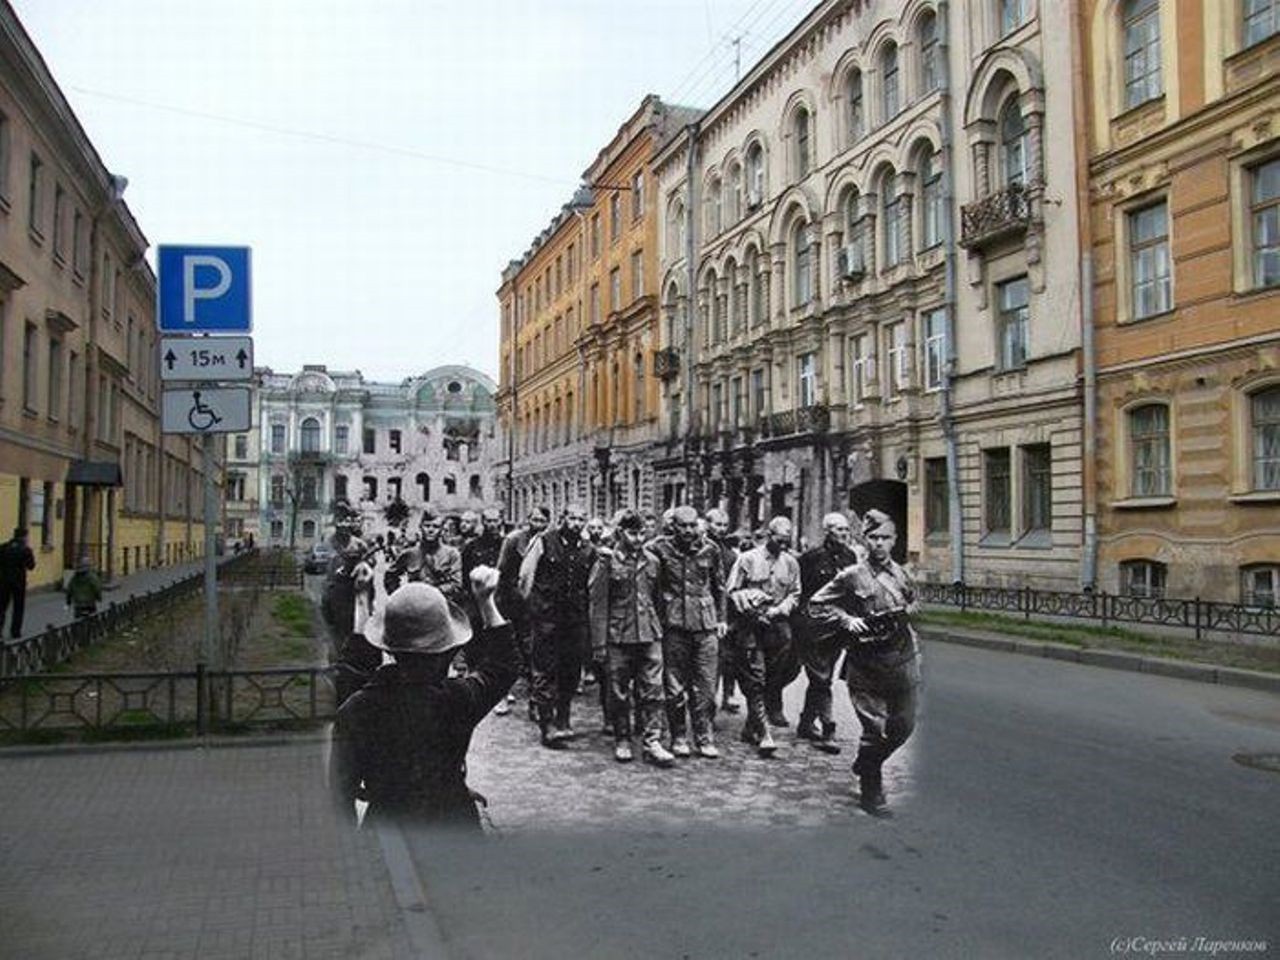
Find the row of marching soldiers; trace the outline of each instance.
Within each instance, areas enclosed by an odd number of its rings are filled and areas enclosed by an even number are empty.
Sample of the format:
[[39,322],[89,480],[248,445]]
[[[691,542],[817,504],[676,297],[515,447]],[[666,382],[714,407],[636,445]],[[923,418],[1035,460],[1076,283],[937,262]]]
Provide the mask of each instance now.
[[[491,579],[492,604],[514,638],[511,651],[528,686],[529,716],[539,727],[541,744],[549,750],[567,750],[576,737],[571,716],[574,695],[582,689],[584,669],[598,686],[607,734],[614,738],[614,759],[626,763],[634,758],[633,733],[639,736],[642,758],[661,768],[693,755],[712,761],[721,755],[714,736],[718,688],[725,692],[719,708],[735,712],[734,685],[746,696],[746,717],[739,736],[765,758],[778,750],[773,731],[789,727],[782,693],[804,669],[808,681],[796,730],[798,738],[827,753],[840,753],[833,716],[833,683],[840,664],[862,732],[853,769],[859,783],[859,804],[870,813],[886,812],[881,766],[912,732],[920,677],[917,641],[909,617],[916,605],[911,577],[891,557],[898,533],[893,519],[874,509],[861,518],[832,512],[823,519],[823,543],[796,556],[791,552],[792,526],[787,517],[773,517],[759,536],[735,544],[724,512],[714,509],[701,518],[690,506],[667,511],[658,530],[653,519],[628,508],[615,515],[611,529],[570,505],[553,528],[546,508],[534,508],[526,524],[503,537],[500,515],[486,510],[477,533],[456,547],[440,541],[437,521],[427,514],[418,544],[389,563],[384,609],[362,633],[379,635],[416,592],[396,589],[398,577],[437,587],[445,600],[469,610],[472,621],[484,621],[484,602],[462,588]],[[360,683],[372,661],[344,656]],[[491,705],[506,714],[515,699],[506,690]],[[485,667],[469,650],[463,657],[465,674]]]

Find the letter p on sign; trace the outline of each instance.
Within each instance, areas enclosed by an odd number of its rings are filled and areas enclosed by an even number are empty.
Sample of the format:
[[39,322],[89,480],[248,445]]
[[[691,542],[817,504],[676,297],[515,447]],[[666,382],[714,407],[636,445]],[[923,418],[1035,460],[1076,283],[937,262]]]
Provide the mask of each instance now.
[[166,246],[158,247],[157,321],[161,331],[171,333],[216,333],[234,332],[247,333],[251,331],[250,249],[246,247]]

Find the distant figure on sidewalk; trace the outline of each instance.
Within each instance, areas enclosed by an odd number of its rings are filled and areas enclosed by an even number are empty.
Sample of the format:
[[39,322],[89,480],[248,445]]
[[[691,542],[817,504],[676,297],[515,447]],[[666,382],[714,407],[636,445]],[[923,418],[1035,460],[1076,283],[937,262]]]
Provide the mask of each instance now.
[[97,612],[97,605],[101,601],[103,592],[101,582],[92,568],[88,556],[82,556],[77,564],[76,569],[66,586],[66,599],[76,618],[91,616]]
[[474,728],[507,692],[517,675],[513,628],[500,614],[493,598],[498,581],[498,571],[481,565],[472,572],[471,585],[481,618],[471,653],[471,670],[465,677],[449,678],[447,672],[457,648],[471,640],[473,634],[464,614],[435,587],[424,583],[408,583],[395,592],[364,626],[367,641],[396,658],[394,663],[385,665],[339,709],[336,720],[331,786],[341,817],[355,823],[357,797],[368,800],[365,825],[386,819],[409,824],[481,828],[475,800],[466,783],[466,757]]
[[27,582],[27,572],[35,568],[35,557],[27,542],[27,528],[20,527],[15,529],[12,539],[0,547],[0,631],[3,630],[4,618],[11,602],[14,606],[10,626],[10,636],[15,639],[21,637],[25,607],[25,597]]

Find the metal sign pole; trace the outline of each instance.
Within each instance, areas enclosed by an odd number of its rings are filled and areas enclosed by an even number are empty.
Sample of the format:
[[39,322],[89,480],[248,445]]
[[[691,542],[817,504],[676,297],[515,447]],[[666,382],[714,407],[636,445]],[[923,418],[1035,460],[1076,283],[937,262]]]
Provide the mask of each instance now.
[[205,558],[204,575],[205,617],[200,659],[205,666],[209,666],[212,658],[212,666],[215,671],[224,669],[221,652],[218,642],[218,609],[216,581],[215,534],[215,520],[217,509],[212,469],[214,444],[214,435],[206,433],[201,437],[204,462],[204,490]]

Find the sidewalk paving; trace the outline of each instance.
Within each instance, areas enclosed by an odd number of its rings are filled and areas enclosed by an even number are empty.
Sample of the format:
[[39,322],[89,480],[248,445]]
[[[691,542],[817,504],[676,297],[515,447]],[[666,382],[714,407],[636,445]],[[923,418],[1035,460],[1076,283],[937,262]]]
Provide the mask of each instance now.
[[324,783],[325,742],[315,739],[260,745],[111,749],[3,755],[0,802],[7,821],[0,837],[0,902],[5,904],[0,955],[38,960],[151,960],[185,958],[205,960],[345,960],[350,957],[395,960],[415,956],[375,834],[355,831],[335,818]]

